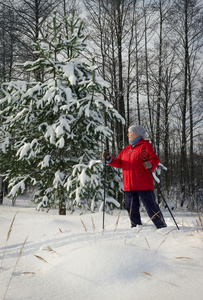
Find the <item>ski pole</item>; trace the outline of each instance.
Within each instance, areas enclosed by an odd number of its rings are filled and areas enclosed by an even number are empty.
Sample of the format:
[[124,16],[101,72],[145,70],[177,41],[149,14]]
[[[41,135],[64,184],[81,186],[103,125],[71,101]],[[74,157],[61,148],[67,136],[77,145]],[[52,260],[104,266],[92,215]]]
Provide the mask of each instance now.
[[[104,231],[104,227],[105,213],[105,206],[106,198],[105,200],[106,188],[106,160],[105,158],[104,169],[104,195],[103,210],[103,229]],[[104,150],[105,152],[108,150]]]
[[[156,183],[156,179],[155,182],[158,190],[161,195],[163,200],[167,207],[170,213],[172,218],[173,218],[175,224],[178,230],[180,230],[174,217],[165,199],[157,182]],[[149,170],[149,171],[154,181],[154,179],[153,175],[150,169]]]

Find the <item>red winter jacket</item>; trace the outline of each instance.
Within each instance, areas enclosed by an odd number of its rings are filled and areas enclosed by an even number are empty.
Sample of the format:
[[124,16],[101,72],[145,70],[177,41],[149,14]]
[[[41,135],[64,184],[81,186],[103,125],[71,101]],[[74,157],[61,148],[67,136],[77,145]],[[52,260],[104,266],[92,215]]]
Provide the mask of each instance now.
[[159,162],[159,159],[155,153],[149,141],[142,138],[136,145],[132,147],[131,143],[123,149],[119,154],[117,158],[112,156],[112,162],[108,164],[117,168],[122,168],[123,176],[124,187],[124,191],[141,190],[153,190],[154,186],[153,179],[149,171],[144,166],[145,160],[149,161],[152,165],[152,173],[156,168]]

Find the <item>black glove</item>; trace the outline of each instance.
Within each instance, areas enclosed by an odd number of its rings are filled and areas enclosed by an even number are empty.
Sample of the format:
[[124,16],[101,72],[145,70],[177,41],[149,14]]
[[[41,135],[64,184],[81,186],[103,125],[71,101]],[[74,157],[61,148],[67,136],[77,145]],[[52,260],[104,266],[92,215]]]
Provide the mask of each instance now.
[[102,153],[102,158],[107,161],[110,160],[111,156],[112,155],[110,155],[108,150],[104,150],[103,155]]

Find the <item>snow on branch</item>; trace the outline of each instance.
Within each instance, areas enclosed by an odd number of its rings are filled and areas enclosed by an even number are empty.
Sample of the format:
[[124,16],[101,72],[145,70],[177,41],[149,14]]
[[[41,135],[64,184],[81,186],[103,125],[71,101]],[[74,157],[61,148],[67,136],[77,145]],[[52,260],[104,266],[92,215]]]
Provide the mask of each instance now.
[[[23,193],[25,189],[25,182],[24,182],[26,178],[23,178],[22,180],[13,186],[8,196],[10,197],[11,195],[12,197],[17,196],[15,195],[19,192]],[[11,184],[9,186],[13,184],[11,182]],[[18,177],[17,179],[19,179]]]

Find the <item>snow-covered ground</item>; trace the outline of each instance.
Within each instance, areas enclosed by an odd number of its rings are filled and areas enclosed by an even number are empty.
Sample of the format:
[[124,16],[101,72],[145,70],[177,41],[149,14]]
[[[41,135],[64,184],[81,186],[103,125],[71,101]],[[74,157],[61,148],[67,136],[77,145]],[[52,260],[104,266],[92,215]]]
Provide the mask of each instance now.
[[[38,212],[30,202],[18,200],[13,208],[7,200],[0,208],[0,299],[15,300],[100,300],[180,300],[203,299],[203,231],[200,222],[203,217],[195,213],[175,211],[174,215],[180,228],[178,231],[168,211],[163,211],[168,227],[157,231],[151,221],[143,227],[131,229],[126,211],[115,211],[113,215],[105,215],[105,231],[102,230],[102,213],[90,213],[82,214],[76,213],[59,216],[57,210],[51,210],[47,212]],[[144,224],[149,220],[146,214],[142,211],[142,220]],[[16,213],[10,234],[9,228]]]

